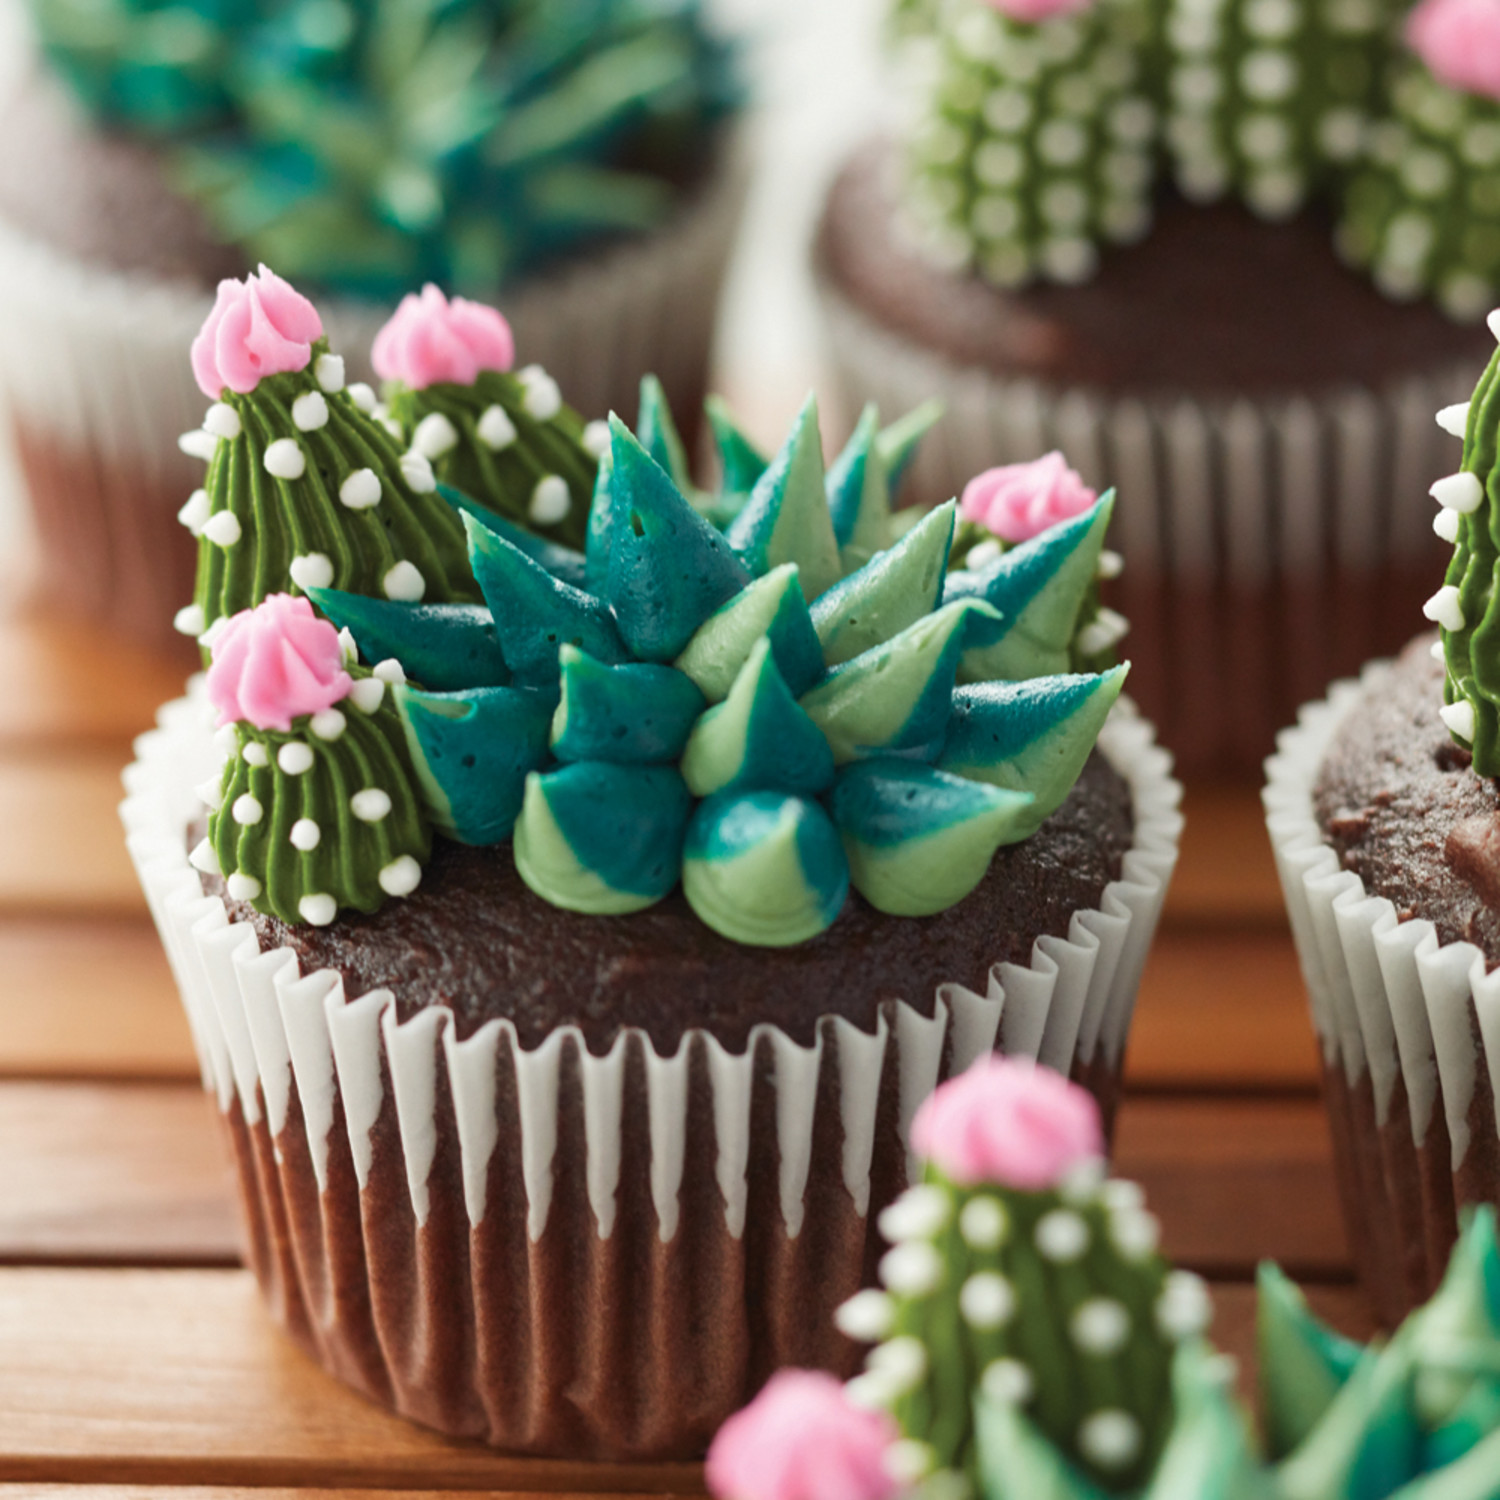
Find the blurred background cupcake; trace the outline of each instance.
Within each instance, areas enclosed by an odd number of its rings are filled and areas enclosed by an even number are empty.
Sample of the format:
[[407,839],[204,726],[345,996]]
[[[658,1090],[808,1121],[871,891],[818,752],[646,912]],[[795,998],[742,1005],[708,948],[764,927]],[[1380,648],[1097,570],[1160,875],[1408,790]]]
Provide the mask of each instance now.
[[1470,389],[1490,346],[1478,323],[1500,290],[1500,157],[1495,82],[1454,59],[1478,48],[1468,0],[1428,0],[1404,31],[1405,7],[1362,0],[905,0],[895,6],[902,115],[892,140],[870,142],[850,158],[827,198],[814,256],[831,353],[851,410],[869,398],[897,410],[918,390],[943,397],[949,413],[911,474],[916,500],[940,502],[980,468],[1058,447],[1092,484],[1106,475],[1132,497],[1118,524],[1130,568],[1113,595],[1134,625],[1132,687],[1187,771],[1251,772],[1295,707],[1335,674],[1399,643],[1436,563],[1425,489],[1455,464],[1458,446],[1431,418]]
[[327,293],[327,318],[359,379],[371,337],[399,294],[424,281],[503,302],[522,360],[553,371],[588,415],[633,408],[640,375],[654,370],[688,421],[702,408],[718,296],[744,189],[734,122],[741,92],[735,56],[696,0],[480,0],[431,6],[403,0],[302,0],[298,3],[24,0],[37,41],[5,90],[1,128],[13,146],[0,161],[0,400],[32,506],[49,599],[147,640],[169,641],[171,603],[190,594],[194,544],[175,516],[202,473],[172,435],[199,426],[203,405],[181,353],[209,307],[216,282],[265,260]]

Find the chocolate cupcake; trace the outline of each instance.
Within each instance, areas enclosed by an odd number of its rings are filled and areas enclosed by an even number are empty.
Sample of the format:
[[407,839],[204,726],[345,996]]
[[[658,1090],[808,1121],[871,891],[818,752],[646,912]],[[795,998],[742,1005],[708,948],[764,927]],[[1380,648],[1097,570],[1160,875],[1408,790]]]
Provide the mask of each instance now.
[[[701,410],[718,293],[740,206],[743,170],[732,121],[739,94],[732,59],[690,0],[666,8],[627,0],[550,5],[529,20],[501,5],[465,6],[401,19],[365,2],[316,16],[305,6],[221,13],[128,0],[85,16],[63,2],[36,0],[31,7],[44,50],[0,107],[0,132],[27,145],[0,162],[0,394],[34,512],[49,600],[151,642],[170,642],[168,604],[191,588],[193,551],[173,523],[194,475],[174,436],[196,425],[200,407],[179,355],[210,307],[217,282],[269,260],[328,292],[329,325],[351,357],[350,378],[370,378],[363,355],[395,297],[423,279],[468,296],[501,297],[531,360],[555,372],[591,415],[629,407],[642,374],[655,370],[682,411]],[[392,143],[361,151],[325,149],[355,140]],[[606,97],[589,80],[621,79]],[[407,73],[391,78],[393,47]]]
[[[327,345],[313,337],[243,391],[228,382],[207,484],[194,624],[214,654],[206,680],[140,741],[123,811],[131,847],[236,1149],[251,1258],[276,1316],[324,1365],[375,1398],[436,1427],[527,1452],[690,1457],[775,1367],[795,1360],[846,1369],[850,1354],[824,1316],[874,1273],[873,1217],[907,1181],[906,1126],[934,1082],[991,1049],[1031,1057],[1082,1080],[1111,1113],[1135,991],[1176,850],[1179,790],[1144,721],[1117,699],[1125,670],[1069,671],[1112,503],[1110,495],[977,570],[951,568],[952,506],[897,535],[888,497],[918,430],[866,420],[826,475],[811,401],[781,451],[768,460],[717,410],[726,484],[710,495],[692,488],[670,411],[650,382],[637,434],[613,420],[581,551],[515,524],[541,488],[516,469],[487,497],[442,486],[344,391],[326,389]],[[194,353],[201,373],[240,371],[242,322],[229,304]],[[379,480],[379,502],[352,510],[337,499],[362,470]],[[465,442],[462,389],[431,395]],[[292,415],[312,396],[327,419],[304,431]]]
[[[1395,21],[1380,5],[1319,7],[1280,0],[1146,0],[1075,5],[936,0],[904,7],[923,57],[912,128],[898,144],[867,146],[844,169],[828,197],[813,257],[834,365],[846,401],[907,405],[916,391],[942,396],[950,417],[913,469],[913,491],[926,504],[952,497],[976,469],[1058,447],[1091,483],[1109,474],[1133,496],[1121,528],[1131,568],[1111,596],[1135,626],[1133,690],[1186,767],[1248,772],[1270,750],[1275,727],[1333,676],[1401,643],[1399,610],[1418,605],[1435,558],[1420,494],[1456,462],[1455,446],[1429,423],[1431,411],[1463,398],[1489,354],[1478,319],[1500,292],[1484,253],[1493,231],[1476,217],[1491,188],[1479,151],[1493,104],[1451,85],[1389,38]],[[1446,109],[1440,140],[1425,124]]]

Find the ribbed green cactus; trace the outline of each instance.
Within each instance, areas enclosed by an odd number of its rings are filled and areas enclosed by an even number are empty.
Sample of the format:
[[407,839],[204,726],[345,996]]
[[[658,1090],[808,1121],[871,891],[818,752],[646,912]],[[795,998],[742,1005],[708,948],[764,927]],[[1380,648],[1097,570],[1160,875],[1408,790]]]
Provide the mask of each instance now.
[[1090,8],[1033,22],[1014,20],[983,0],[944,0],[930,12],[938,58],[922,121],[910,144],[907,208],[918,234],[936,260],[955,269],[971,266],[994,285],[1017,286],[1037,277],[1070,283],[1085,280],[1095,269],[1100,243],[1138,240],[1149,228],[1156,113],[1146,97],[1142,50],[1148,16],[1141,0],[1100,0]]

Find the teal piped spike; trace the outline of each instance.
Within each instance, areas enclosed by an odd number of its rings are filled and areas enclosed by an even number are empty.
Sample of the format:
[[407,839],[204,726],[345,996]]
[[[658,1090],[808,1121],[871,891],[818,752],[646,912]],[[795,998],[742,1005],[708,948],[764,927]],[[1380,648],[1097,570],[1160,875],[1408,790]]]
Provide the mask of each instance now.
[[685,494],[690,490],[691,478],[685,448],[676,426],[662,384],[654,374],[647,374],[641,379],[639,413],[636,431],[640,443],[653,460],[667,473],[679,490]]
[[1121,666],[1099,675],[1054,675],[1021,682],[989,682],[960,688],[953,694],[953,711],[946,742],[936,764],[953,774],[1031,793],[1034,797],[1024,835],[1030,835],[1063,802],[1074,785],[1123,686],[1128,667]]
[[607,667],[576,647],[564,645],[560,653],[561,696],[552,721],[551,746],[557,759],[569,762],[597,760],[624,763],[649,763],[676,760],[706,703],[703,695],[687,676],[666,666],[631,663]]
[[1080,608],[1093,582],[1113,507],[1114,491],[1108,491],[1090,509],[1009,550],[981,572],[950,572],[945,588],[944,602],[967,597],[983,598],[999,610],[1004,620],[998,627],[977,631],[961,667],[961,678],[966,681],[1015,680],[1069,670],[1069,648],[1075,634]]
[[1232,1362],[1214,1352],[1206,1342],[1197,1339],[1180,1345],[1173,1359],[1172,1386],[1174,1417],[1165,1445],[1141,1500],[1274,1500],[1274,1486],[1256,1457],[1246,1419],[1232,1395]]
[[890,541],[890,511],[889,490],[884,464],[878,449],[879,413],[872,402],[864,410],[854,432],[828,472],[825,486],[843,571],[849,575],[879,553]]
[[435,827],[449,837],[474,846],[494,844],[509,836],[521,807],[526,775],[546,761],[552,697],[532,690],[493,687],[453,693],[426,693],[401,684],[394,691],[417,780]]
[[1430,1301],[1413,1318],[1414,1358],[1422,1371],[1417,1383],[1418,1408],[1425,1426],[1436,1427],[1453,1420],[1466,1403],[1488,1356],[1487,1382],[1500,1385],[1500,1373],[1493,1351],[1500,1347],[1500,1254],[1497,1250],[1495,1212],[1488,1204],[1471,1212],[1453,1252],[1441,1285]]
[[615,523],[613,508],[612,459],[610,450],[606,449],[599,462],[589,514],[585,542],[585,575],[584,586],[588,592],[602,597],[607,592],[610,549]]
[[757,579],[705,621],[673,664],[693,679],[711,703],[724,699],[760,638],[769,637],[777,668],[793,695],[803,694],[825,675],[822,649],[799,582],[796,564],[786,564]]
[[576,588],[584,588],[586,584],[586,556],[572,548],[547,539],[513,523],[497,512],[476,502],[460,491],[440,483],[437,491],[455,509],[470,516],[511,543],[555,577]]
[[923,437],[944,416],[943,402],[934,396],[883,430],[877,438],[877,450],[885,472],[890,495],[897,494],[910,462]]
[[827,737],[837,763],[892,755],[930,761],[941,752],[950,716],[957,663],[973,619],[989,620],[994,612],[980,600],[965,600],[942,606],[892,639],[833,670],[824,681],[801,699],[802,706]]
[[878,911],[901,916],[927,916],[943,910],[965,898],[984,877],[996,848],[1026,836],[1031,795],[971,781],[923,765],[893,760],[874,760],[847,765],[840,772],[831,801],[831,812],[841,835],[854,886]]
[[683,851],[683,891],[701,921],[732,940],[746,945],[783,947],[809,940],[832,924],[846,900],[849,881],[847,864],[835,829],[819,803],[769,790],[744,793],[722,793],[700,802],[692,818]]
[[523,806],[514,830],[513,847],[517,871],[532,890],[555,906],[596,915],[623,914],[650,906],[670,892],[678,881],[684,833],[693,803],[675,767],[628,766],[604,762],[581,762],[527,777]]
[[558,580],[498,534],[466,514],[471,559],[476,579],[490,606],[504,659],[520,685],[556,688],[558,650],[565,643],[579,646],[591,655],[610,664],[629,659],[629,650],[621,639],[610,611],[601,601]]
[[1065,1453],[1029,1420],[1020,1407],[1008,1401],[991,1401],[982,1396],[975,1398],[975,1431],[979,1488],[984,1500],[1109,1500],[1108,1494],[1070,1463]]
[[1261,1263],[1257,1275],[1257,1343],[1260,1406],[1268,1451],[1278,1461],[1304,1441],[1318,1423],[1361,1358],[1363,1346],[1334,1332],[1311,1312],[1301,1291],[1273,1263]]
[[827,665],[834,667],[892,638],[935,609],[943,589],[957,506],[950,502],[932,511],[897,544],[881,552],[818,598],[810,609]]
[[1480,1442],[1460,1458],[1404,1487],[1394,1496],[1392,1500],[1500,1500],[1500,1429],[1492,1427]]
[[810,603],[842,577],[838,548],[824,490],[824,474],[816,399],[809,394],[786,442],[756,484],[745,506],[728,529],[728,541],[753,575],[759,577],[785,562],[798,564],[801,585]]
[[699,799],[717,792],[767,789],[810,794],[821,793],[834,782],[834,762],[827,741],[793,697],[776,666],[770,640],[764,636],[755,645],[724,702],[706,712],[693,729],[680,763],[689,790]]
[[491,612],[485,606],[408,604],[328,589],[310,588],[306,591],[320,612],[339,627],[349,629],[364,661],[372,665],[394,657],[409,677],[435,690],[506,685],[512,677],[502,654]]
[[611,416],[612,452],[611,490],[613,523],[610,545],[608,594],[621,635],[638,658],[667,663],[680,654],[705,620],[749,583],[751,578],[724,537],[703,519],[619,419]]
[[769,461],[741,430],[725,402],[719,396],[710,396],[705,403],[705,409],[718,453],[722,474],[720,488],[723,504],[729,512],[724,523],[736,515],[767,468]]

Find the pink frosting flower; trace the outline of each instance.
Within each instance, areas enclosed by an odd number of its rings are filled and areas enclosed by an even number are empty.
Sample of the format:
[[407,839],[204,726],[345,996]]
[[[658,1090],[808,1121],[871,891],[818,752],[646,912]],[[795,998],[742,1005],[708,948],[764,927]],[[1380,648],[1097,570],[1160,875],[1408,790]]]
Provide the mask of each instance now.
[[849,1401],[842,1385],[829,1374],[799,1370],[784,1370],[775,1374],[753,1401],[723,1424],[709,1449],[706,1462],[706,1486],[718,1500],[888,1500],[899,1488],[884,1468],[884,1454],[899,1434],[888,1415],[857,1408]]
[[1062,454],[1055,450],[1036,460],[992,468],[968,481],[960,501],[960,513],[1010,543],[1023,542],[1091,507],[1097,496],[1068,465]]
[[1027,1061],[1013,1061],[992,1054],[939,1087],[918,1109],[912,1125],[912,1148],[961,1186],[989,1182],[1032,1192],[1055,1186],[1074,1165],[1103,1155],[1104,1145],[1098,1109],[1093,1097],[1055,1072]]
[[1454,89],[1500,100],[1500,6],[1493,0],[1424,0],[1411,11],[1405,26],[1405,40],[1438,80]]
[[1014,21],[1021,23],[1038,23],[1057,16],[1077,13],[1090,7],[1095,0],[987,0],[991,7]]
[[215,640],[206,684],[209,701],[219,712],[221,725],[242,720],[262,730],[289,731],[293,719],[325,710],[349,695],[354,683],[344,668],[339,633],[331,623],[315,615],[309,599],[282,594],[269,595],[259,606],[232,615]]
[[322,322],[312,303],[263,265],[242,282],[230,278],[220,282],[214,307],[191,346],[191,365],[199,386],[210,399],[218,400],[226,388],[241,394],[251,392],[265,375],[304,370],[311,359],[311,343],[322,336]]
[[514,363],[514,341],[509,324],[500,312],[486,305],[459,298],[447,299],[439,288],[428,283],[419,294],[408,294],[375,338],[371,358],[377,374],[384,380],[398,380],[417,390],[441,382],[471,385],[481,370],[507,371]]

